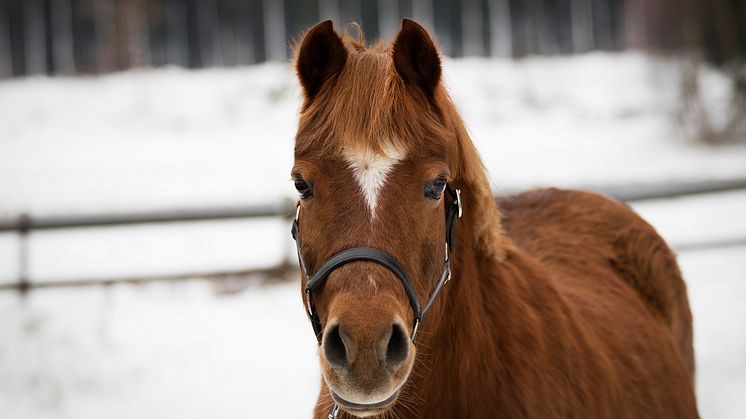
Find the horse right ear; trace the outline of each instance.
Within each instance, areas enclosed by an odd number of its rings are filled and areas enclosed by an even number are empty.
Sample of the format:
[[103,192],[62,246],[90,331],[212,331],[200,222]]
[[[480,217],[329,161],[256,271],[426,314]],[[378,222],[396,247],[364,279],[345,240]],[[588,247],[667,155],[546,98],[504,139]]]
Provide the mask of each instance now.
[[334,31],[332,20],[327,20],[317,24],[304,35],[297,53],[296,64],[296,71],[304,92],[306,100],[310,101],[318,94],[325,82],[339,74],[346,63],[348,52],[338,34]]
[[392,52],[395,69],[403,81],[408,84],[417,86],[431,96],[440,80],[441,74],[441,64],[437,48],[425,29],[420,25],[412,20],[404,18],[402,22],[402,27],[393,44]]

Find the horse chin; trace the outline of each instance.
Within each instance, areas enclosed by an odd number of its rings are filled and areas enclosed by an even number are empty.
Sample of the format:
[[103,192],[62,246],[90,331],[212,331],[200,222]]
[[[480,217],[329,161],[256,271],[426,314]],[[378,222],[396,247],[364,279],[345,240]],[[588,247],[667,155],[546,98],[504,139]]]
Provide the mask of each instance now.
[[329,390],[333,400],[341,409],[350,414],[359,417],[368,417],[382,414],[392,407],[396,403],[400,390],[400,389],[395,390],[391,395],[378,401],[367,403],[359,403],[350,401],[340,396],[330,387]]

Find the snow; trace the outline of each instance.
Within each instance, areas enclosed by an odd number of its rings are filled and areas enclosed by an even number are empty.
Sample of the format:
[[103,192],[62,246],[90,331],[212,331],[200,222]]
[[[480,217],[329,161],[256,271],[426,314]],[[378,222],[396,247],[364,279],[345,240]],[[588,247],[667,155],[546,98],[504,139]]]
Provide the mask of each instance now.
[[12,281],[13,278],[16,278],[19,269],[18,264],[18,242],[15,236],[10,234],[0,234],[0,284],[6,283]]
[[[295,197],[289,178],[299,93],[289,64],[265,64],[246,68],[188,71],[176,68],[128,72],[93,78],[34,78],[0,81],[0,217],[15,217],[24,212],[34,216],[124,212],[274,203]],[[746,176],[746,144],[709,149],[684,140],[671,118],[675,102],[674,63],[632,52],[620,54],[596,53],[573,57],[533,58],[518,61],[477,59],[445,60],[444,78],[485,160],[496,192],[543,186],[587,187]],[[75,278],[176,274],[268,266],[280,256],[287,236],[276,229],[256,228],[253,241],[268,243],[267,248],[254,251],[242,232],[253,227],[193,223],[176,227],[111,228],[32,234],[30,272],[31,281],[56,281]],[[0,283],[15,281],[18,275],[15,236],[0,233]],[[711,70],[701,76],[710,106],[715,109],[727,102],[727,79]],[[58,244],[70,235],[77,239],[62,251]]]
[[[297,282],[273,284],[228,294],[222,281],[195,281],[39,290],[23,296],[0,291],[0,415],[16,418],[183,418],[308,417],[320,385],[314,338],[304,315]],[[122,73],[92,78],[32,78],[0,82],[0,216],[106,213],[271,203],[294,197],[289,178],[299,93],[288,65],[268,64],[244,68],[189,71],[173,68]],[[519,60],[446,59],[444,78],[485,160],[496,192],[539,186],[606,186],[746,176],[746,144],[709,149],[687,140],[671,119],[676,107],[674,63],[632,52]],[[694,313],[698,397],[703,418],[746,418],[746,245],[700,249],[692,245],[746,238],[746,192],[731,192],[635,203],[634,207],[678,250]],[[78,229],[34,232],[29,236],[31,280],[53,281],[269,267],[292,254],[286,219],[263,219]],[[18,273],[18,240],[14,234],[0,234],[0,283],[14,281]],[[701,75],[707,107],[715,113],[728,101],[728,80],[708,69]]]
[[742,240],[746,240],[746,210],[746,190],[713,194],[705,194],[659,200],[644,201],[633,203],[632,207],[646,220],[653,225],[672,247],[685,249],[699,243],[709,243]]
[[57,79],[35,78],[0,83],[0,125],[4,127],[0,143],[0,179],[12,180],[13,184],[0,187],[0,214],[13,215],[25,211],[33,214],[111,212],[168,208],[274,202],[288,194],[294,127],[297,110],[297,95],[286,67],[268,64],[248,69],[190,72],[178,69],[125,73],[90,79]]
[[683,273],[688,283],[688,291],[693,313],[694,327],[695,353],[697,364],[696,385],[701,418],[746,418],[746,311],[743,306],[746,299],[746,246],[725,249],[716,249],[682,254],[679,259]]
[[[129,276],[152,276],[172,274],[173,267],[178,266],[181,272],[215,272],[243,270],[247,265],[257,269],[274,267],[283,261],[290,238],[285,221],[280,219],[259,219],[255,220],[232,220],[139,226],[53,230],[34,233],[30,236],[29,250],[34,259],[29,274],[31,278],[47,278],[51,281],[96,279],[119,277],[124,272]],[[146,263],[142,263],[143,255],[158,255]],[[261,240],[261,246],[257,245],[256,240]]]
[[177,284],[159,284],[48,290],[31,293],[24,301],[9,293],[0,293],[0,370],[4,371],[0,385],[0,404],[3,408],[3,416],[16,419],[47,418],[187,418],[307,417],[318,392],[320,376],[315,363],[316,343],[300,303],[300,289],[292,283],[250,289],[238,295],[219,295],[208,282],[191,281]]
[[[58,289],[33,292],[24,301],[9,293],[0,293],[0,370],[4,371],[0,386],[0,405],[16,419],[47,418],[69,419],[90,418],[185,418],[308,417],[319,389],[320,378],[315,353],[316,343],[302,307],[299,286],[294,282],[251,288],[237,295],[219,295],[208,282],[190,281],[176,284],[122,285],[105,288]],[[742,308],[746,297],[746,246],[681,254],[680,261],[687,282],[694,316],[698,398],[703,418],[741,419],[746,413],[746,311]]]
[[[289,181],[299,93],[290,65],[266,64],[247,68],[188,71],[174,68],[117,74],[94,78],[33,78],[0,82],[0,180],[0,217],[29,212],[34,215],[103,212],[275,202],[294,193]],[[497,189],[550,185],[606,184],[741,176],[746,175],[746,145],[706,149],[686,141],[671,122],[675,85],[671,63],[633,52],[621,54],[595,53],[575,57],[533,58],[518,61],[477,59],[445,60],[444,78],[488,166]],[[705,91],[724,95],[710,100],[719,106],[725,102],[727,79],[717,73],[707,74]]]

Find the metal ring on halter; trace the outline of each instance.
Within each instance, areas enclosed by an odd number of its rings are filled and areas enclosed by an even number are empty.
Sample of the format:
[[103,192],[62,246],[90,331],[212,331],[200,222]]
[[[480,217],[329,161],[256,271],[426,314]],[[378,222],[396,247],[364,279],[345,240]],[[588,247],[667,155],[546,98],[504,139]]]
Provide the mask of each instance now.
[[420,320],[418,317],[415,321],[413,328],[413,331],[411,336],[411,340],[414,342],[416,338],[417,333],[420,321]]
[[456,203],[458,207],[458,218],[461,218],[463,213],[463,209],[461,201],[460,189],[453,189],[455,190],[456,198]]
[[310,292],[310,290],[306,290],[305,294],[306,294],[307,311],[309,315],[309,316],[313,317],[314,315],[312,308]]

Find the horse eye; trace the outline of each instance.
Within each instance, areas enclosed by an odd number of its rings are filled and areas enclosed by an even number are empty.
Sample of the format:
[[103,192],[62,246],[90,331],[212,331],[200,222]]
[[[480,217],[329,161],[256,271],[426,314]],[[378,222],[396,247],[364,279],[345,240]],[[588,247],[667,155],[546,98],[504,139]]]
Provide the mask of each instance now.
[[437,200],[441,198],[446,186],[446,180],[443,178],[438,178],[433,181],[428,183],[425,188],[425,196],[429,198]]
[[301,199],[305,199],[312,196],[312,188],[310,184],[301,178],[296,178],[294,181],[294,185],[299,194]]

